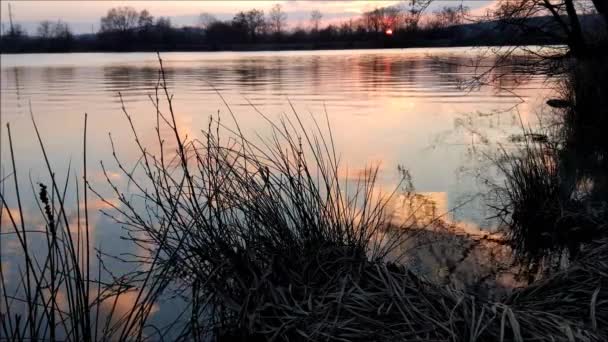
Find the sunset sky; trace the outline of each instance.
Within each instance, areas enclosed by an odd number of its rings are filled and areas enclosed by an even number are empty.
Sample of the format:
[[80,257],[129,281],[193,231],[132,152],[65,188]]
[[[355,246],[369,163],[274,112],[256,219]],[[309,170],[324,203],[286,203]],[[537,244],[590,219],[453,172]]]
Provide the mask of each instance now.
[[[325,21],[334,21],[358,16],[364,11],[378,7],[396,5],[404,1],[385,0],[365,1],[356,0],[344,1],[336,1],[322,0],[318,1],[300,0],[266,1],[90,1],[27,1],[11,1],[14,21],[23,25],[30,33],[34,33],[37,24],[43,20],[63,20],[69,23],[75,33],[82,33],[96,31],[99,26],[99,20],[110,8],[118,6],[131,6],[138,10],[147,9],[154,16],[170,16],[175,26],[191,25],[195,24],[200,13],[207,12],[214,15],[219,19],[230,19],[236,12],[253,8],[263,9],[267,12],[274,4],[280,3],[288,15],[288,21],[291,26],[307,24],[312,9],[318,9],[323,13]],[[489,5],[493,0],[444,0],[433,3],[433,9],[462,3],[474,10],[479,10]],[[6,29],[8,24],[8,1],[2,0],[0,18]]]

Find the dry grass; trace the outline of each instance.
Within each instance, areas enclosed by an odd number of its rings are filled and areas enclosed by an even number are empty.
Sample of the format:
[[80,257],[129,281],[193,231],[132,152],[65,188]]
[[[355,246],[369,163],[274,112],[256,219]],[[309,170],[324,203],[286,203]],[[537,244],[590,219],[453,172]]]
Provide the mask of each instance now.
[[[160,145],[159,154],[150,153],[151,147],[142,146],[134,130],[135,140],[141,151],[140,174],[148,178],[138,178],[117,158],[117,164],[132,181],[146,205],[144,212],[117,191],[121,204],[115,208],[119,218],[133,233],[135,242],[152,249],[159,248],[170,258],[160,263],[171,270],[191,299],[192,317],[182,336],[195,339],[213,336],[220,339],[365,341],[369,340],[456,341],[599,341],[606,337],[606,331],[593,329],[594,323],[606,320],[605,302],[599,301],[604,270],[584,267],[576,273],[577,283],[565,281],[571,274],[561,274],[545,282],[533,285],[497,302],[487,302],[480,296],[459,291],[426,280],[400,266],[398,257],[389,262],[387,258],[424,228],[406,219],[403,225],[395,227],[388,205],[393,194],[379,195],[374,185],[376,170],[371,169],[354,185],[339,179],[339,165],[330,129],[325,132],[315,123],[313,133],[306,129],[296,112],[277,124],[268,121],[274,133],[271,138],[255,144],[237,128],[231,130],[217,121],[212,121],[200,140],[180,136],[174,120],[172,100],[161,73],[154,102],[159,123],[167,125],[174,133],[178,148],[168,155]],[[160,111],[159,93],[167,99],[169,112]],[[564,298],[555,298],[555,293],[565,294]],[[134,125],[126,110],[127,119]]]
[[[154,267],[156,263],[152,261],[150,270],[142,274],[138,272],[114,278],[105,272],[100,255],[91,260],[96,251],[91,242],[88,214],[86,159],[86,115],[84,129],[84,169],[82,181],[69,182],[71,167],[64,181],[58,179],[50,163],[41,137],[32,115],[32,119],[50,183],[30,183],[40,215],[23,209],[19,177],[20,173],[15,166],[15,156],[10,126],[6,125],[10,150],[11,172],[0,181],[0,244],[7,242],[14,244],[14,258],[4,251],[0,255],[0,340],[19,341],[57,340],[82,341],[141,339],[149,333],[144,331],[152,308],[155,304],[159,293],[167,286],[169,279],[163,276],[162,269]],[[126,296],[136,297],[131,307],[121,311],[116,310],[117,304]],[[12,210],[9,204],[18,203]],[[10,180],[14,188],[8,189]],[[10,265],[10,271],[4,268]]]

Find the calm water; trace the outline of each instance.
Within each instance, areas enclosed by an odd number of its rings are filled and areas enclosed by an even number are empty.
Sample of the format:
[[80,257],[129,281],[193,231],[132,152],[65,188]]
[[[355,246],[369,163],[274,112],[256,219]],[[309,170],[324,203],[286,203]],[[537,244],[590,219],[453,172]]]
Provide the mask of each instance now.
[[[440,212],[458,208],[447,217],[468,226],[484,228],[489,225],[485,219],[489,214],[478,194],[487,190],[481,184],[479,175],[486,178],[484,153],[490,151],[493,144],[508,143],[508,136],[521,132],[521,125],[535,125],[540,105],[549,92],[545,76],[530,76],[514,69],[497,70],[505,75],[499,84],[472,91],[463,90],[459,86],[480,71],[463,65],[474,59],[478,50],[448,49],[227,53],[163,53],[169,86],[173,94],[180,131],[192,137],[206,127],[210,116],[219,114],[226,123],[230,117],[218,93],[225,98],[245,131],[268,135],[268,126],[252,108],[251,103],[274,120],[291,111],[289,101],[302,116],[311,114],[323,120],[325,109],[344,165],[353,174],[370,164],[381,167],[380,185],[388,190],[395,185],[398,175],[396,166],[401,165],[410,170],[416,190],[436,200]],[[41,155],[30,118],[30,108],[39,126],[58,177],[65,177],[70,162],[72,166],[71,180],[82,174],[82,132],[84,113],[88,113],[88,174],[93,186],[102,193],[109,194],[98,161],[103,160],[115,181],[127,187],[112,161],[108,133],[112,134],[123,161],[134,163],[137,156],[121,106],[118,94],[122,95],[143,142],[155,143],[155,111],[148,97],[157,81],[158,62],[154,53],[131,53],[127,54],[79,54],[1,55],[2,167],[5,175],[11,170],[5,124],[10,123],[22,189],[31,190],[29,180],[48,183],[48,175],[41,162]],[[109,219],[92,211],[92,239],[95,245],[119,253],[134,248],[118,238],[122,232]],[[32,195],[23,199],[25,213],[38,214]],[[105,205],[91,199],[91,209],[101,209]],[[17,253],[15,249],[5,248],[4,254]],[[9,229],[5,220],[2,229]]]
[[[521,124],[535,123],[539,104],[549,91],[544,76],[522,78],[517,70],[499,70],[506,75],[499,84],[471,92],[458,86],[480,71],[464,66],[476,58],[477,50],[459,48],[399,50],[226,53],[163,53],[169,85],[174,94],[180,129],[191,136],[207,125],[210,116],[219,113],[226,120],[230,118],[217,92],[221,93],[236,114],[243,128],[265,135],[268,126],[254,111],[249,102],[274,119],[290,111],[289,100],[300,114],[323,117],[326,109],[345,168],[354,172],[368,165],[380,165],[382,185],[390,188],[397,179],[397,164],[410,169],[416,190],[433,197],[444,211],[459,207],[481,188],[476,176],[481,156],[477,148],[487,142],[507,142],[507,136],[521,131]],[[82,132],[84,112],[89,114],[89,172],[93,181],[101,181],[99,159],[112,167],[108,133],[112,133],[126,161],[136,156],[118,97],[121,93],[143,139],[154,143],[155,112],[148,97],[157,81],[158,62],[154,53],[130,53],[126,54],[80,54],[4,55],[1,64],[1,110],[3,124],[10,123],[14,138],[18,169],[25,174],[30,173],[34,181],[46,175],[40,167],[40,150],[34,138],[30,115],[30,107],[38,123],[58,174],[64,174],[69,161],[81,172]],[[454,219],[482,226],[487,213],[480,201],[474,201],[454,212]],[[3,142],[3,164],[6,170],[7,144]],[[508,90],[516,85],[515,94]]]

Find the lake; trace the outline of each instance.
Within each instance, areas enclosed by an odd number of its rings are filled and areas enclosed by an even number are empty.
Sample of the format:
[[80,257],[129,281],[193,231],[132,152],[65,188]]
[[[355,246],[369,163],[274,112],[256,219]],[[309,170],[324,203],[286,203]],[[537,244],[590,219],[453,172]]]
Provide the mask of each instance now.
[[[246,134],[269,136],[269,124],[256,112],[256,108],[276,122],[285,114],[290,115],[293,106],[300,116],[329,121],[342,164],[348,174],[355,174],[370,165],[380,167],[379,186],[389,191],[397,184],[399,164],[410,171],[416,191],[429,197],[449,220],[477,230],[490,229],[494,224],[486,219],[491,215],[482,196],[488,190],[482,180],[493,177],[488,157],[500,145],[508,145],[512,136],[522,132],[522,126],[536,125],[542,112],[540,106],[551,92],[546,75],[530,75],[516,68],[502,68],[492,72],[503,75],[499,83],[471,89],[462,85],[486,69],[472,66],[483,49],[448,48],[438,49],[319,51],[287,52],[236,52],[162,53],[167,81],[174,98],[179,132],[195,138],[208,126],[209,117],[219,115],[223,123],[232,121],[224,99]],[[39,213],[29,183],[50,183],[30,117],[30,110],[38,126],[53,167],[60,182],[82,176],[82,159],[84,114],[88,114],[87,165],[89,182],[102,194],[110,194],[99,162],[103,161],[111,178],[128,189],[128,181],[121,176],[113,160],[108,133],[112,136],[122,161],[134,166],[138,156],[128,123],[121,109],[121,96],[143,142],[155,144],[156,112],[149,98],[158,79],[158,61],[155,53],[1,55],[2,170],[6,176],[12,170],[5,124],[10,124],[17,168],[22,188],[24,212],[30,216]],[[111,253],[127,252],[135,248],[119,238],[122,229],[97,211],[106,207],[90,195],[92,243]],[[19,250],[9,246],[3,249],[5,262]],[[4,214],[1,229],[10,229]],[[9,198],[13,189],[6,183]],[[491,64],[491,59],[481,63]]]
[[[324,121],[326,112],[345,169],[356,171],[370,165],[380,166],[380,182],[390,188],[396,182],[398,164],[410,170],[416,190],[433,197],[444,210],[459,208],[452,214],[455,220],[483,226],[488,215],[482,202],[469,199],[481,190],[478,175],[482,157],[477,148],[489,142],[508,143],[508,137],[521,131],[522,125],[535,124],[540,111],[538,106],[550,92],[545,75],[529,76],[517,70],[499,70],[505,75],[499,84],[473,90],[460,86],[482,71],[468,66],[482,50],[465,48],[434,49],[274,52],[163,53],[169,87],[173,93],[180,129],[191,136],[207,126],[210,116],[219,114],[226,121],[231,118],[219,94],[225,99],[244,129],[263,135],[269,125],[253,110],[252,105],[273,119],[291,111],[290,102],[302,117],[312,115]],[[155,112],[149,98],[158,79],[158,61],[155,53],[95,54],[3,55],[1,65],[1,109],[3,125],[10,122],[18,168],[25,174],[30,173],[33,181],[46,175],[41,168],[41,155],[30,118],[30,108],[38,124],[57,174],[64,174],[70,160],[75,171],[81,172],[83,114],[88,113],[89,126],[88,141],[89,174],[93,183],[102,180],[98,160],[111,161],[108,133],[112,135],[127,161],[136,155],[126,120],[121,110],[119,92],[142,137],[154,143]],[[3,132],[3,164],[6,172],[7,143]]]

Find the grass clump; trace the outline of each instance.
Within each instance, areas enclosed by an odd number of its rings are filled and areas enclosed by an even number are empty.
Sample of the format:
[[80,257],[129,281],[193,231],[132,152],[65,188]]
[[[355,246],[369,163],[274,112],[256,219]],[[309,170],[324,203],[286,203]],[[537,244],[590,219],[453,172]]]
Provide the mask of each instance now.
[[[162,250],[161,262],[189,292],[193,311],[190,332],[194,336],[205,336],[210,333],[220,336],[292,336],[320,338],[334,332],[321,324],[322,316],[341,311],[334,301],[341,291],[335,287],[368,282],[368,269],[391,258],[398,262],[402,243],[425,227],[410,227],[411,222],[396,225],[391,219],[389,204],[395,193],[381,194],[375,185],[377,169],[369,168],[355,181],[343,182],[331,130],[323,136],[321,126],[313,122],[318,135],[307,132],[299,116],[286,117],[276,125],[260,113],[262,119],[268,120],[273,133],[271,137],[256,144],[247,139],[238,126],[232,130],[217,120],[211,120],[208,129],[201,132],[202,140],[181,137],[175,123],[172,100],[161,73],[154,102],[159,123],[168,126],[177,145],[176,149],[167,152],[158,126],[158,154],[149,153],[153,148],[142,146],[134,129],[134,137],[142,155],[137,171],[116,159],[118,166],[131,181],[145,207],[143,212],[114,186],[120,205],[112,204],[118,221],[126,224],[136,242],[149,248]],[[162,94],[167,101],[168,112],[162,112],[159,98]]]
[[[508,228],[509,242],[520,261],[533,270],[543,269],[550,271],[563,268],[568,262],[578,258],[584,246],[605,236],[608,222],[608,200],[606,152],[608,147],[603,137],[606,127],[606,100],[608,93],[603,81],[608,75],[608,71],[599,58],[572,62],[562,83],[560,98],[547,101],[555,117],[547,135],[525,131],[522,147],[514,153],[503,151],[503,161],[498,163],[505,178],[505,184],[498,188],[498,215]],[[541,135],[544,139],[533,139]]]
[[[356,182],[343,181],[330,129],[326,135],[314,120],[314,134],[307,130],[297,112],[275,124],[260,114],[268,122],[274,134],[268,139],[253,144],[238,127],[231,129],[216,120],[196,139],[181,136],[175,122],[172,99],[163,78],[161,72],[154,102],[159,123],[169,127],[178,147],[170,151],[164,149],[159,127],[157,154],[142,144],[134,129],[135,142],[142,153],[137,172],[116,158],[117,164],[134,185],[137,196],[146,205],[143,211],[117,189],[120,204],[113,205],[118,220],[130,230],[135,242],[153,250],[162,250],[159,264],[174,276],[183,294],[189,298],[191,317],[182,334],[183,338],[230,340],[267,340],[290,341],[308,340],[365,341],[373,340],[436,341],[600,341],[607,336],[606,331],[598,329],[583,314],[594,302],[594,323],[606,320],[605,302],[597,302],[597,279],[604,279],[603,269],[590,269],[579,278],[586,285],[579,291],[578,283],[550,281],[493,301],[426,280],[422,275],[410,272],[399,263],[405,241],[416,238],[426,227],[410,219],[393,222],[390,204],[394,194],[380,195],[375,186],[377,171],[369,168]],[[546,288],[560,285],[562,293],[574,292],[577,297],[557,298]],[[578,305],[576,314],[564,315],[559,311],[563,304]],[[159,92],[167,101],[167,112],[160,109]],[[537,301],[531,299],[536,290],[539,294]],[[134,127],[131,117],[125,110],[129,122]]]
[[504,152],[504,159],[497,163],[505,177],[505,184],[497,190],[499,206],[496,207],[499,216],[508,228],[507,234],[509,242],[520,261],[532,268],[537,270],[544,265],[551,265],[555,263],[560,263],[563,254],[568,252],[569,235],[568,226],[563,226],[562,222],[567,216],[572,207],[569,191],[564,191],[563,184],[559,174],[559,169],[555,162],[555,150],[543,142],[526,141],[524,148],[514,155]]

